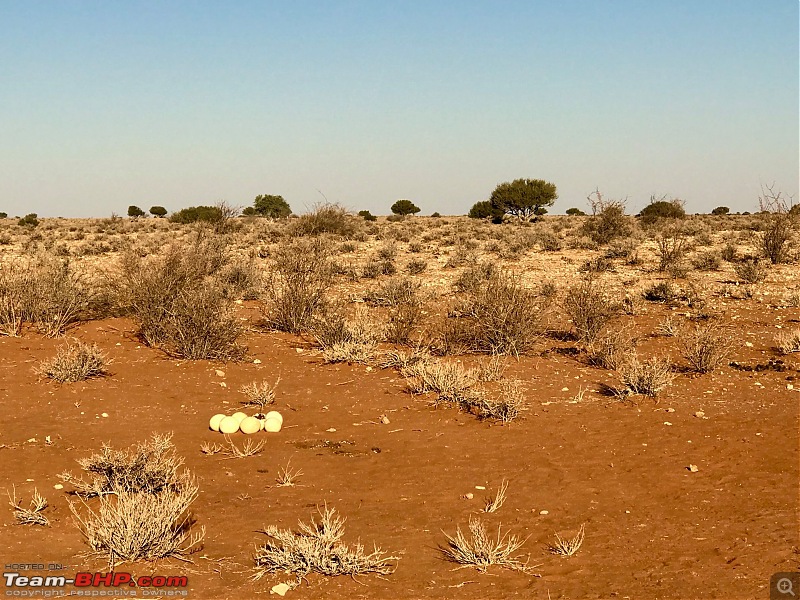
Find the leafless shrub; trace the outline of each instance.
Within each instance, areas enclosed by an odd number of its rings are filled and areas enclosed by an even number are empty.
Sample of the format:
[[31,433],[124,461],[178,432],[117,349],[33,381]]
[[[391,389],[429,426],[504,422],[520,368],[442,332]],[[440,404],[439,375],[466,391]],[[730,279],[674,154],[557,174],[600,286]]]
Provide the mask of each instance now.
[[777,346],[782,353],[787,354],[798,352],[800,352],[800,328],[787,332],[782,333],[776,338]]
[[659,259],[659,271],[665,271],[679,267],[687,252],[688,248],[688,242],[685,235],[681,229],[673,227],[668,227],[659,232],[656,238],[657,252]]
[[611,303],[607,294],[590,278],[579,284],[568,289],[562,301],[562,305],[566,313],[571,319],[581,341],[586,342],[592,342],[612,318],[618,314],[619,309]]
[[382,575],[391,574],[396,567],[391,563],[397,561],[399,557],[389,556],[376,546],[370,554],[366,552],[360,542],[351,547],[342,542],[345,519],[337,515],[335,509],[326,508],[319,510],[320,519],[318,523],[312,515],[310,524],[299,522],[297,532],[290,530],[281,530],[274,526],[265,527],[263,531],[270,539],[266,544],[257,548],[254,558],[256,568],[255,579],[259,579],[269,573],[280,572],[292,573],[301,578],[313,572],[328,576],[348,575],[353,577],[372,573]]
[[630,236],[632,229],[628,218],[625,214],[625,200],[606,200],[600,192],[596,190],[586,198],[592,209],[592,215],[583,225],[581,229],[582,234],[589,237],[595,244],[606,244],[616,239]]
[[470,411],[475,410],[481,419],[493,419],[506,423],[517,419],[528,408],[524,398],[522,385],[519,380],[505,380],[501,382],[499,395],[494,396],[484,391],[472,390],[472,394],[466,394],[462,401],[463,408]]
[[628,329],[622,329],[609,331],[593,340],[588,347],[588,355],[590,364],[613,370],[617,370],[626,359],[634,351],[635,343],[633,338]]
[[226,454],[226,458],[231,459],[236,459],[252,457],[260,453],[263,449],[264,445],[264,441],[255,442],[250,439],[244,441],[241,448],[237,446],[232,440],[226,436],[227,447],[223,449],[223,453]]
[[316,321],[312,327],[312,331],[318,344],[322,349],[324,359],[328,362],[366,363],[372,360],[377,350],[377,345],[382,335],[382,330],[369,318],[368,309],[362,306],[358,306],[352,319],[348,319],[339,311],[329,311]]
[[641,363],[635,355],[620,366],[618,370],[620,374],[623,386],[623,394],[639,394],[655,398],[673,379],[671,364],[666,360],[655,357]]
[[680,331],[678,337],[684,356],[689,363],[693,371],[700,373],[710,373],[724,363],[731,350],[730,338],[726,335],[716,326],[698,326],[691,330]]
[[199,548],[205,533],[204,528],[194,534],[190,533],[194,520],[189,509],[196,498],[198,489],[193,480],[185,477],[179,489],[165,489],[156,494],[118,490],[113,496],[103,496],[97,499],[94,507],[84,500],[78,503],[70,503],[70,507],[80,529],[94,553],[107,557],[109,568],[130,561],[150,561],[172,557],[184,559]]
[[495,496],[487,499],[483,512],[488,513],[493,513],[499,510],[503,505],[506,499],[506,493],[508,486],[508,482],[504,479]]
[[379,285],[365,295],[365,301],[374,306],[389,306],[393,307],[412,302],[417,300],[419,296],[420,283],[401,277],[399,278],[392,278]]
[[678,326],[676,325],[672,316],[668,316],[662,320],[657,327],[656,332],[660,335],[666,337],[675,337],[678,332]]
[[285,467],[281,467],[278,472],[277,483],[277,487],[294,487],[297,483],[298,478],[303,475],[303,471],[298,469],[293,469],[289,462]]
[[486,361],[479,364],[477,374],[477,380],[484,382],[498,381],[502,379],[506,368],[505,360],[501,356],[495,355],[490,358]]
[[735,273],[740,280],[746,283],[753,284],[761,282],[765,280],[769,269],[761,263],[758,259],[749,259],[736,263],[734,266]]
[[206,455],[214,455],[222,452],[223,448],[220,444],[216,443],[202,442],[201,445],[201,452]]
[[259,407],[259,413],[263,413],[266,406],[275,402],[275,392],[277,387],[281,380],[280,377],[271,385],[265,381],[260,382],[253,382],[242,387],[241,391],[248,398],[243,403],[247,405]]
[[798,219],[796,213],[792,209],[793,199],[779,191],[775,191],[773,186],[762,186],[762,193],[759,199],[759,205],[764,223],[764,230],[759,239],[762,253],[764,257],[770,260],[772,264],[776,264],[788,261],[788,242],[794,237]]
[[548,548],[551,553],[565,557],[572,556],[578,552],[581,547],[585,537],[585,524],[582,524],[577,534],[573,537],[569,539],[562,539],[558,533],[556,533],[556,541],[548,546]]
[[522,546],[525,541],[510,533],[502,534],[500,527],[495,538],[491,538],[488,534],[485,526],[480,519],[471,517],[469,523],[470,536],[465,535],[458,526],[455,536],[446,535],[448,542],[447,546],[440,548],[446,559],[466,567],[473,567],[482,572],[487,571],[489,567],[495,565],[501,567],[524,572],[529,572],[528,561],[523,563],[518,556],[513,556]]
[[94,344],[90,345],[79,341],[75,344],[70,344],[59,349],[55,357],[42,363],[37,371],[40,375],[62,383],[81,381],[94,377],[98,377],[106,374],[106,367],[110,362],[105,354]]
[[17,499],[15,487],[12,487],[13,492],[7,492],[10,504],[17,524],[28,525],[32,525],[49,526],[49,520],[42,513],[48,505],[47,501],[35,488],[29,507],[23,506],[22,501]]
[[293,333],[300,333],[310,327],[314,320],[327,306],[326,294],[332,283],[328,259],[328,246],[320,239],[312,240],[297,240],[281,243],[276,251],[273,261],[273,272],[268,282],[266,293],[268,302],[265,311],[266,320],[276,329]]
[[184,461],[175,455],[171,435],[162,435],[154,434],[151,439],[127,450],[115,450],[104,444],[100,452],[78,461],[83,471],[87,472],[90,476],[88,480],[74,477],[68,472],[58,475],[62,480],[74,486],[78,494],[89,497],[116,493],[120,491],[135,493],[158,493],[164,490],[177,490],[182,484],[182,479],[177,473]]

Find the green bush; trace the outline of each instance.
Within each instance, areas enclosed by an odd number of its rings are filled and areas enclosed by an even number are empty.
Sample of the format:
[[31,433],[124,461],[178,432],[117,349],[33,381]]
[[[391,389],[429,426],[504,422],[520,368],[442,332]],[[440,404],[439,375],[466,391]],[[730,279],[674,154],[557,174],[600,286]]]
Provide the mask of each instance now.
[[366,221],[372,222],[377,221],[377,217],[376,216],[371,214],[372,213],[368,210],[362,210],[356,213]]
[[19,219],[18,224],[20,226],[26,226],[32,228],[38,226],[39,222],[38,217],[36,213],[30,213],[25,216]]
[[585,212],[577,208],[570,208],[566,210],[566,215],[573,216],[586,216]]
[[710,214],[720,216],[724,215],[728,215],[730,211],[729,207],[725,206],[721,206],[714,208]]
[[686,219],[686,213],[682,203],[679,199],[668,200],[656,200],[651,198],[651,203],[643,209],[637,216],[641,221],[643,225],[652,225],[663,219]]
[[255,199],[253,205],[253,210],[260,216],[276,219],[289,216],[292,212],[289,205],[281,195],[258,195]]
[[405,199],[401,199],[396,201],[391,207],[392,213],[405,216],[407,215],[419,213],[421,209],[409,200]]
[[146,216],[146,214],[140,207],[131,204],[128,208],[127,213],[128,217],[135,218]]
[[168,210],[162,206],[152,206],[149,210],[150,214],[156,217],[162,218],[167,215]]
[[180,210],[169,216],[169,221],[175,223],[186,224],[198,222],[202,222],[215,223],[223,219],[223,212],[218,206],[197,206],[195,207],[188,207]]

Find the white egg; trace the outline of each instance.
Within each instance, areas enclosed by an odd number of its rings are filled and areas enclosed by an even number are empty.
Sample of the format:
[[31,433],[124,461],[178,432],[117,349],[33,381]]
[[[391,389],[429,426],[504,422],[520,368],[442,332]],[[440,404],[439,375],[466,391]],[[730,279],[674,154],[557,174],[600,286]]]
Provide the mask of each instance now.
[[283,421],[283,417],[279,412],[275,411],[270,411],[270,412],[266,414],[265,419],[269,419],[272,418],[277,419],[282,425]]
[[243,433],[248,434],[252,434],[261,431],[261,421],[254,417],[248,417],[239,422],[239,428]]
[[227,416],[223,414],[216,414],[210,419],[209,424],[210,429],[214,431],[219,431],[219,423]]
[[280,432],[282,425],[281,421],[275,418],[270,418],[265,421],[264,426],[264,430],[268,432]]
[[241,423],[244,419],[248,417],[247,413],[241,412],[237,412],[230,416],[238,421],[237,422]]
[[235,417],[230,416],[222,419],[219,424],[219,431],[224,434],[231,434],[237,432],[239,429],[239,422]]

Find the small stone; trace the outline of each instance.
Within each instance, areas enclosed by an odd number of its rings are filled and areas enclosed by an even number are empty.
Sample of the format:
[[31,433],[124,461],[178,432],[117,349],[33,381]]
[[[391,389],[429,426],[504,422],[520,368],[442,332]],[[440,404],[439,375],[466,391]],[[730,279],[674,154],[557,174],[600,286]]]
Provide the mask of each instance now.
[[253,364],[261,364],[262,362],[261,360],[256,358],[256,359],[253,360]]
[[694,414],[695,417],[700,418],[705,418],[705,414],[704,411],[696,411]]
[[37,441],[36,438],[31,438],[26,441],[29,443],[35,443]]
[[303,353],[303,349],[301,348],[295,348],[296,353],[300,354]]
[[753,347],[753,343],[748,341],[749,342],[745,342],[746,347]]
[[673,408],[668,408],[664,410],[669,413],[674,413],[675,411],[675,409]]
[[225,372],[221,370],[217,369],[215,372],[216,376],[221,377],[225,377]]
[[787,390],[793,390],[794,388],[793,384],[789,383],[786,387]]
[[226,382],[219,382],[219,385],[224,388],[227,388],[227,386]]
[[691,464],[686,468],[691,472],[698,472],[699,470],[699,469],[696,465],[692,464]]
[[292,589],[288,584],[284,583],[280,583],[273,586],[270,591],[270,594],[277,594],[283,596]]
[[108,418],[109,416],[109,414],[104,412],[100,415],[104,418]]
[[567,387],[563,387],[561,391],[564,392],[570,391],[569,390],[569,388]]
[[367,371],[365,372],[371,372],[373,371],[373,367],[369,366],[367,366],[365,370]]
[[334,428],[330,428],[326,430],[326,432],[330,432],[331,433],[336,432],[336,429]]
[[238,300],[235,300],[235,304],[240,305],[244,304],[242,303],[244,302],[240,299],[236,299]]
[[380,419],[381,423],[385,424],[389,424],[390,422],[389,418],[385,415],[381,415]]
[[477,485],[476,484],[475,489],[480,490],[484,490],[487,488],[484,486]]
[[471,500],[474,498],[474,494],[470,492],[467,492],[463,497],[467,500]]
[[59,490],[63,489],[65,487],[63,485],[59,483],[60,484],[56,484],[52,487],[54,487],[54,489]]
[[542,510],[538,513],[541,515],[548,515],[549,513],[549,511],[547,510]]
[[672,423],[668,421],[665,421],[664,424],[666,426],[672,426]]

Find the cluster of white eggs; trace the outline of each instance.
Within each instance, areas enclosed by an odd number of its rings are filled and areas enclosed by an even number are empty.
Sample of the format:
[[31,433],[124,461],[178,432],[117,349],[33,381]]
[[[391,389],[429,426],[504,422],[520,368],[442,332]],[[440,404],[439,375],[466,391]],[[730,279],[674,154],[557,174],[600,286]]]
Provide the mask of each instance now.
[[224,434],[231,434],[240,431],[246,434],[253,434],[263,430],[269,432],[278,432],[282,429],[283,417],[278,411],[271,411],[265,415],[249,416],[241,411],[229,416],[222,414],[216,414],[210,419],[209,426],[211,430],[220,432]]

